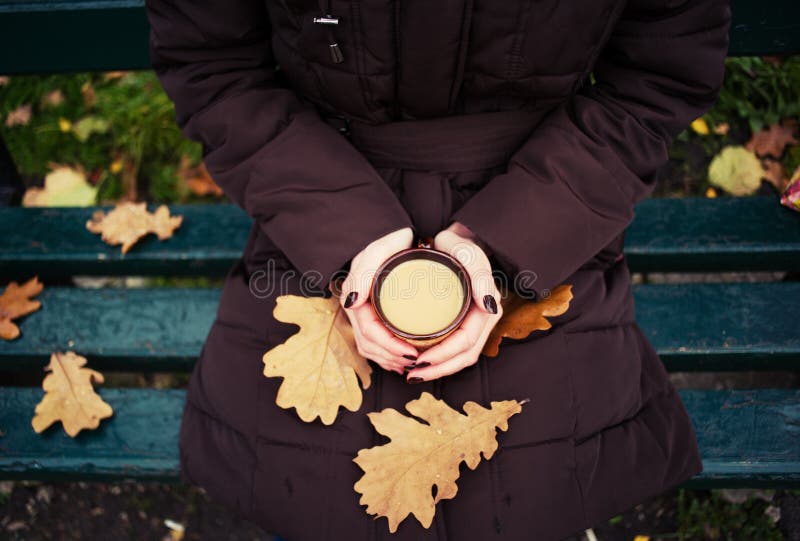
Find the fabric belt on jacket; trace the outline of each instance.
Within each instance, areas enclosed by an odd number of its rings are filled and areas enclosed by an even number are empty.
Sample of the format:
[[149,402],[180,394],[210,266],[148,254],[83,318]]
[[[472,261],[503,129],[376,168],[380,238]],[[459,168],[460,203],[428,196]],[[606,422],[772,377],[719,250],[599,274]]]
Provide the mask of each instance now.
[[542,117],[543,113],[519,110],[463,114],[435,118],[406,120],[374,125],[355,120],[345,120],[340,117],[324,117],[327,122],[338,129],[377,167],[395,167],[424,170],[457,172],[484,169],[507,162],[512,154],[524,141]]
[[[354,120],[345,120],[341,117],[322,117],[330,124],[340,130],[364,155],[375,167],[395,167],[411,169],[453,172],[478,170],[507,163],[513,153],[527,139],[546,111],[535,112],[519,110],[478,113],[423,119],[405,120],[374,125]],[[580,269],[605,269],[619,262],[623,255],[625,231],[623,230],[592,258],[583,264]]]

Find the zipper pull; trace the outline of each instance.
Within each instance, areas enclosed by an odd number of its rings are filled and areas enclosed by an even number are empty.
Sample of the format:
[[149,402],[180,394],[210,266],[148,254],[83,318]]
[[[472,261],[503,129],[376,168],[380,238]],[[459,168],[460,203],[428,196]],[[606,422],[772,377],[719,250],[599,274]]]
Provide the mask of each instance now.
[[338,25],[339,21],[338,17],[328,14],[324,17],[314,17],[313,20],[314,23],[326,25],[327,34],[330,42],[329,49],[332,61],[335,63],[340,63],[344,61],[344,57],[338,44],[335,40],[331,27],[331,25]]
[[338,45],[336,42],[332,42],[329,46],[329,48],[332,60],[335,63],[340,63],[344,61],[343,55]]

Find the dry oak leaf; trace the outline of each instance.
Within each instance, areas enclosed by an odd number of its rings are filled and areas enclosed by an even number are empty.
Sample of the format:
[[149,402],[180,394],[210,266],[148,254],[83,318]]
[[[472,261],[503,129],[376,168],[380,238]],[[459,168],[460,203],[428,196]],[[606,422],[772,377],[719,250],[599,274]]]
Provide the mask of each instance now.
[[787,145],[797,144],[798,141],[793,134],[796,127],[790,123],[785,123],[781,124],[775,124],[754,134],[744,147],[753,152],[760,157],[769,156],[776,158],[781,157]]
[[12,322],[12,320],[31,313],[38,310],[41,306],[41,301],[30,299],[43,291],[43,284],[39,282],[37,276],[20,285],[16,282],[10,282],[5,290],[0,297],[0,338],[7,340],[12,340],[16,338],[20,335],[20,331],[17,325]]
[[66,433],[71,437],[75,437],[82,429],[93,429],[98,427],[101,419],[112,416],[113,410],[94,390],[92,382],[103,383],[104,379],[100,372],[83,367],[87,362],[85,358],[72,352],[60,353],[56,352],[51,355],[50,364],[45,368],[51,372],[45,377],[42,386],[46,393],[35,409],[35,415],[32,420],[32,427],[39,434],[55,422],[60,420]]
[[[353,460],[365,473],[354,485],[355,491],[362,494],[359,503],[367,506],[367,514],[387,517],[390,532],[394,534],[400,522],[413,513],[425,529],[431,526],[437,502],[456,497],[460,463],[464,461],[470,469],[475,470],[480,462],[482,453],[485,460],[489,460],[498,448],[496,427],[506,432],[509,418],[520,411],[526,400],[493,401],[488,409],[470,400],[463,405],[464,415],[425,391],[418,398],[410,401],[404,406],[412,415],[427,422],[423,423],[392,408],[366,414],[376,430],[391,439],[390,443],[361,450]],[[432,487],[436,485],[436,497],[432,497]]]
[[202,162],[197,166],[193,167],[189,158],[184,155],[181,160],[181,164],[177,174],[180,179],[194,195],[201,196],[211,195],[215,197],[222,197],[224,194],[223,190],[218,186],[208,172],[204,163]]
[[122,253],[126,254],[138,240],[149,233],[155,233],[161,241],[170,238],[175,230],[182,224],[183,216],[170,216],[169,209],[164,205],[159,206],[154,213],[147,212],[146,203],[123,202],[116,205],[114,209],[107,214],[102,211],[96,211],[86,225],[90,232],[100,234],[103,240],[111,245],[122,244]]
[[491,332],[482,350],[482,354],[491,357],[497,356],[502,338],[523,339],[536,330],[548,330],[553,325],[545,318],[559,316],[566,312],[573,297],[571,290],[571,285],[562,284],[554,289],[548,297],[535,301],[524,299],[514,294],[505,295],[501,302],[503,306],[503,315]]
[[276,397],[276,404],[284,409],[295,408],[299,417],[306,422],[312,422],[318,415],[325,426],[334,423],[340,405],[351,411],[358,411],[362,402],[362,394],[358,379],[365,390],[370,387],[372,370],[366,359],[358,353],[352,329],[337,297],[333,296],[328,298],[285,295],[277,297],[273,315],[279,321],[298,325],[301,330],[282,343],[266,352],[263,357],[265,377],[284,377]]

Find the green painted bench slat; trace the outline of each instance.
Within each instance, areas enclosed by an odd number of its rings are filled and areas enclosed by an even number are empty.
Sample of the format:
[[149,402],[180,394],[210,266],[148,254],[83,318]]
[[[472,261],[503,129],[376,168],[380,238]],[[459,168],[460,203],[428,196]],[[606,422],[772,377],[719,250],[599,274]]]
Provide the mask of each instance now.
[[[119,248],[106,245],[99,236],[86,231],[85,225],[95,208],[37,209],[21,208],[0,208],[0,279],[21,279],[37,274],[43,279],[81,274],[92,275],[224,275],[243,249],[252,223],[242,210],[233,205],[174,205],[171,212],[184,216],[184,222],[171,239],[162,242],[150,235],[123,256]],[[800,216],[780,205],[774,197],[747,198],[729,198],[647,199],[637,205],[635,219],[626,232],[625,253],[632,271],[796,270],[800,270]]]
[[153,234],[143,238],[125,255],[121,254],[120,246],[109,246],[99,236],[88,231],[85,225],[97,208],[22,208],[16,207],[0,209],[0,276],[17,279],[38,274],[42,280],[79,274],[94,275],[147,275],[224,276],[234,262],[242,253],[252,221],[242,210],[233,205],[176,205],[170,207],[171,214],[184,216],[183,223],[167,241],[160,241]]
[[800,270],[800,215],[779,204],[778,197],[758,196],[741,198],[732,197],[714,198],[652,198],[644,200],[636,207],[634,220],[626,231],[625,252],[629,267],[635,271],[667,272],[718,271]]
[[[32,431],[30,422],[36,403],[41,399],[42,390],[33,388],[3,388],[0,392],[0,428],[5,434],[0,445],[0,478],[51,479],[123,479],[129,477],[174,480],[178,477],[178,432],[184,396],[183,390],[124,389],[103,389],[98,391],[115,410],[115,416],[102,422],[98,430],[82,432],[74,440],[66,436],[59,424],[38,435]],[[693,420],[706,471],[689,483],[694,486],[740,485],[745,486],[797,486],[800,481],[800,446],[796,443],[800,430],[800,390],[753,390],[713,391],[681,390],[681,395]]]
[[190,371],[215,317],[220,294],[219,289],[181,289],[165,288],[143,289],[100,289],[46,288],[38,298],[42,303],[42,309],[24,320],[21,327],[22,335],[17,340],[0,342],[0,365],[3,369],[18,369],[46,364],[52,351],[73,350],[88,357],[94,368],[169,371]]
[[106,0],[94,1],[72,0],[35,0],[19,1],[0,0],[0,51],[14,51],[14,54],[0,54],[0,74],[29,74],[150,68],[148,49],[149,24],[144,11],[143,0]]
[[98,391],[114,410],[114,416],[103,421],[96,431],[83,431],[74,439],[67,436],[59,423],[40,434],[34,433],[31,423],[35,406],[42,399],[43,391],[36,388],[0,387],[0,429],[5,434],[0,440],[0,477],[55,480],[74,479],[111,479],[134,478],[150,480],[175,480],[178,475],[178,434],[185,395],[185,390],[121,389],[99,387]]
[[[149,67],[147,43],[148,24],[141,0],[0,0],[0,50],[16,52],[0,57],[0,74],[136,69]],[[771,2],[760,2],[756,0],[734,0],[729,50],[731,56],[800,53],[800,4],[792,0],[775,0]]]
[[704,472],[688,484],[689,486],[720,487],[750,486],[777,487],[788,485],[797,485],[800,479],[800,389],[783,390],[769,389],[751,390],[729,390],[713,391],[683,390],[679,391],[693,420],[704,465]]
[[[44,308],[20,322],[21,337],[13,341],[0,341],[0,370],[17,370],[45,365],[52,351],[74,350],[88,357],[93,367],[102,369],[186,371],[191,368],[215,316],[219,295],[217,289],[96,289],[48,288],[40,296]],[[793,320],[785,315],[793,312],[800,297],[800,283],[780,283],[634,285],[637,319],[670,370],[700,370],[797,369],[800,358],[800,340]]]

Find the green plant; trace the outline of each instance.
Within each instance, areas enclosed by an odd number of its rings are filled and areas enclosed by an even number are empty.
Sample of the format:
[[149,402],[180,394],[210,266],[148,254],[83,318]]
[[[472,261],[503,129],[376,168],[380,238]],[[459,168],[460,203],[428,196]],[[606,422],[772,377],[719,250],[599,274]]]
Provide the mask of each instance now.
[[177,171],[182,155],[189,156],[192,166],[200,162],[201,146],[184,138],[175,123],[173,103],[164,92],[152,71],[106,73],[83,73],[71,75],[29,76],[11,77],[0,89],[0,119],[6,119],[7,115],[21,106],[31,106],[31,116],[29,122],[10,125],[0,122],[0,132],[21,172],[30,177],[43,177],[49,169],[49,163],[80,164],[87,172],[91,181],[99,186],[98,200],[113,200],[125,195],[141,195],[154,202],[167,202],[187,199],[191,196],[177,181]]
[[747,122],[751,131],[756,132],[769,125],[778,123],[782,119],[800,116],[800,56],[792,56],[779,61],[757,57],[731,57],[726,60],[725,69],[725,81],[717,102],[708,115],[714,122],[730,122],[737,119]]

